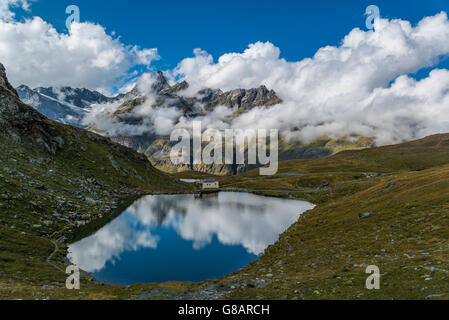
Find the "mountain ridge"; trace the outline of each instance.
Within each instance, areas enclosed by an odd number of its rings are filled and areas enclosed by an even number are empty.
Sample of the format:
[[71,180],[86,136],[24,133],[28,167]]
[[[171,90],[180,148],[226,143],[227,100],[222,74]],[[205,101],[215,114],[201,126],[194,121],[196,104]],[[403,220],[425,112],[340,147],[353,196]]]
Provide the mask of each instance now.
[[98,104],[112,102],[117,98],[107,97],[96,91],[80,88],[63,87],[59,88],[49,87],[40,87],[32,89],[25,85],[22,85],[16,88],[18,95],[21,100],[49,118],[59,122],[83,128],[85,127],[82,122],[92,104]]
[[[224,92],[219,89],[213,89],[207,88],[199,90],[193,97],[185,97],[179,93],[189,88],[189,83],[185,80],[174,84],[172,87],[169,83],[161,71],[156,73],[156,80],[151,86],[151,91],[156,97],[153,107],[158,107],[162,105],[169,99],[173,99],[177,101],[170,101],[169,106],[175,107],[187,113],[195,110],[194,104],[202,104],[207,112],[213,111],[216,107],[221,105],[235,110],[246,111],[254,107],[261,106],[269,107],[283,102],[278,98],[274,90],[269,90],[263,85],[257,88],[245,89],[237,89]],[[147,101],[146,97],[137,91],[137,95],[132,99],[126,101],[113,112],[110,116],[122,116],[130,112]],[[191,116],[197,116],[201,114],[198,109],[196,114],[191,114]]]
[[[93,92],[86,89],[75,89],[64,87],[58,89],[52,88],[37,88],[32,90],[24,86],[18,88],[19,95],[23,100],[51,118],[60,122],[84,128],[108,137],[112,140],[146,155],[157,168],[170,173],[188,170],[193,170],[208,173],[224,175],[231,175],[241,173],[256,167],[258,165],[219,165],[192,164],[175,165],[167,158],[174,143],[169,141],[168,137],[149,130],[138,135],[134,134],[125,134],[111,135],[97,128],[95,123],[86,126],[81,121],[91,108],[86,101],[102,103],[122,102],[119,106],[109,114],[109,118],[115,121],[115,126],[137,126],[142,125],[148,115],[139,113],[136,109],[150,102],[153,110],[164,107],[177,108],[183,116],[191,119],[204,116],[212,112],[219,106],[226,106],[233,113],[227,117],[228,121],[256,107],[269,107],[282,103],[281,99],[277,96],[274,90],[270,90],[263,85],[256,88],[225,91],[218,89],[202,89],[192,97],[187,97],[182,93],[190,87],[188,81],[181,81],[171,85],[163,73],[159,71],[154,76],[154,81],[150,87],[150,93],[145,94],[136,86],[126,94],[121,94],[114,97],[107,97],[97,92]],[[280,145],[280,161],[297,158],[318,158],[330,155],[341,150],[365,148],[373,145],[372,139],[360,137],[343,137],[339,139],[318,139],[311,143],[305,144],[298,141],[287,141],[281,138]],[[55,101],[61,96],[63,101]]]

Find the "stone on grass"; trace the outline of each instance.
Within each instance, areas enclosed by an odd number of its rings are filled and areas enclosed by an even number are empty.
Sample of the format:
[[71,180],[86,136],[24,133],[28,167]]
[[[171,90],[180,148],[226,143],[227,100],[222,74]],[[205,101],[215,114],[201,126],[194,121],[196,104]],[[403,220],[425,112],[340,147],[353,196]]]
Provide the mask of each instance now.
[[373,215],[372,214],[371,212],[365,212],[363,213],[359,213],[358,215],[359,219],[362,219],[367,218]]

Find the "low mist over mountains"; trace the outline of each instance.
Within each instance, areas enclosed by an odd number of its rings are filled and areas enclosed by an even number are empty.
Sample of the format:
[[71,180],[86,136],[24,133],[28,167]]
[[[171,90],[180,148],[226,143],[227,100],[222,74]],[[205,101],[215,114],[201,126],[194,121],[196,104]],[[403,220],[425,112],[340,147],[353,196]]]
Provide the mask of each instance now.
[[177,108],[184,116],[195,117],[207,114],[219,106],[225,106],[234,110],[236,115],[258,106],[271,106],[282,102],[273,90],[269,90],[264,86],[255,89],[238,89],[226,92],[220,90],[204,89],[199,91],[195,97],[185,97],[178,94],[190,87],[186,81],[179,82],[171,87],[162,72],[158,72],[149,90],[140,90],[136,87],[128,93],[118,95],[114,97],[108,97],[96,91],[92,91],[84,88],[78,88],[64,87],[60,88],[50,87],[46,88],[40,87],[32,89],[24,84],[16,88],[18,94],[21,100],[33,107],[38,111],[51,119],[80,127],[85,127],[89,125],[96,126],[98,130],[103,131],[100,125],[94,122],[89,124],[89,119],[84,119],[93,105],[97,105],[120,102],[119,106],[109,116],[116,117],[122,122],[136,124],[143,121],[145,114],[141,114],[136,118],[132,111],[150,101],[153,108],[162,107],[170,107]]
[[[154,81],[151,85],[150,95],[152,95],[154,100],[152,106],[154,108],[163,106],[168,107],[175,107],[182,111],[182,115],[187,115],[193,117],[204,115],[215,110],[219,106],[224,106],[232,109],[235,115],[259,106],[272,106],[281,103],[282,101],[273,90],[269,90],[264,86],[247,90],[248,89],[238,89],[226,92],[219,89],[215,90],[207,88],[199,91],[192,98],[182,93],[189,88],[189,84],[185,81],[177,83],[172,86],[169,84],[162,72],[158,72]],[[123,116],[130,113],[134,108],[142,105],[151,99],[141,94],[139,98],[132,99],[122,104],[112,116]]]
[[[40,88],[32,89],[23,85],[16,89],[22,100],[46,116],[60,122],[84,128],[110,138],[114,141],[143,153],[151,159],[154,165],[160,169],[171,172],[176,171],[192,170],[225,175],[241,173],[258,165],[221,165],[189,164],[175,165],[171,163],[169,156],[171,149],[177,142],[170,142],[169,135],[174,128],[189,128],[194,120],[201,121],[204,129],[211,128],[223,129],[231,126],[234,119],[258,107],[267,108],[281,104],[282,100],[275,93],[264,86],[248,89],[236,89],[228,91],[206,88],[192,93],[188,82],[182,81],[171,85],[162,72],[158,72],[139,83],[130,92],[113,97],[108,97],[98,92],[85,89],[74,89],[69,87],[57,88]],[[320,158],[341,150],[363,148],[372,146],[372,140],[360,137],[342,137],[342,139],[323,138],[304,144],[296,140],[282,139],[280,143],[280,160],[303,158]]]
[[[161,136],[169,135],[176,125],[188,127],[188,123],[194,119],[202,121],[205,126],[220,127],[217,123],[210,123],[216,120],[230,120],[240,114],[259,106],[272,106],[282,102],[273,90],[269,90],[264,86],[252,89],[238,89],[226,92],[219,90],[205,89],[201,90],[193,96],[188,96],[183,93],[189,88],[189,84],[185,81],[170,85],[162,73],[158,72],[155,76],[155,81],[149,86],[150,90],[145,93],[145,89],[134,90],[134,98],[126,100],[113,111],[108,114],[106,119],[100,117],[93,120],[91,124],[91,130],[102,132],[109,136],[114,140],[144,152]],[[133,95],[128,93],[128,97]]]

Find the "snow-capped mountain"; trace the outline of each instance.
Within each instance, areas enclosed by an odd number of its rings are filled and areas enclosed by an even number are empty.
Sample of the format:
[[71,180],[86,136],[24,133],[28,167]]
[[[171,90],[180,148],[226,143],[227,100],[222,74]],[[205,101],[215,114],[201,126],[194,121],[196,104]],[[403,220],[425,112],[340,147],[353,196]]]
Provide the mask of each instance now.
[[16,89],[21,100],[25,103],[33,107],[38,111],[47,117],[62,123],[68,124],[79,127],[83,127],[81,121],[92,104],[105,103],[114,99],[107,97],[96,91],[91,91],[87,89],[74,89],[69,87],[55,88],[38,88],[32,89],[25,85],[21,85]]

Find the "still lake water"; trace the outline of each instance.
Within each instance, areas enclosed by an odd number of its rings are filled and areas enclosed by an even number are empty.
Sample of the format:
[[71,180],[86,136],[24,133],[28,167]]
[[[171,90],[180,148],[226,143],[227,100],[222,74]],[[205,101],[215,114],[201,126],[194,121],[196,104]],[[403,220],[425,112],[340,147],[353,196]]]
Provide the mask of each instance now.
[[174,281],[201,281],[220,277],[238,270],[258,258],[263,253],[264,249],[278,240],[279,235],[298,219],[301,213],[314,208],[313,204],[303,201],[266,197],[245,193],[222,192],[199,199],[191,195],[163,195],[145,196],[137,201],[114,220],[92,235],[70,245],[68,258],[81,269],[91,273],[94,278],[105,283],[120,285]]

